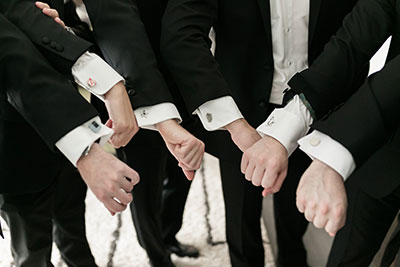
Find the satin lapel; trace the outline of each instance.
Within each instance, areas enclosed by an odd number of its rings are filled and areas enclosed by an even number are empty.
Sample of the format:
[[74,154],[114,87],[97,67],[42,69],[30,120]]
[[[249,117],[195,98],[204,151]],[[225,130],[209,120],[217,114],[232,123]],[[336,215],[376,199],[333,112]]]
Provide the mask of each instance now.
[[309,45],[310,45],[312,41],[314,36],[315,30],[320,12],[320,9],[322,0],[310,0],[310,5],[309,24]]
[[[257,0],[260,8],[261,16],[262,14],[263,23],[267,38],[267,42],[272,44],[271,27],[271,26],[270,5],[269,0]],[[244,1],[248,1],[250,0],[246,0]]]
[[58,12],[61,19],[64,19],[64,0],[49,0],[51,1],[47,1],[49,2],[51,7],[56,9]]

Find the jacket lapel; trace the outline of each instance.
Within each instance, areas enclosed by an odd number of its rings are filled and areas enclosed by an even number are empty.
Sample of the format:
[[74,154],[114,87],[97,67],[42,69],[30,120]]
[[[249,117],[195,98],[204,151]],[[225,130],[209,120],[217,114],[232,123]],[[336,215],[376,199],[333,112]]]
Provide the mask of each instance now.
[[262,14],[263,23],[267,38],[267,42],[271,44],[272,47],[271,25],[270,6],[269,0],[257,0],[260,8],[261,16]]
[[310,0],[310,5],[309,24],[309,42],[308,40],[309,45],[310,45],[313,39],[320,11],[321,4],[322,0]]

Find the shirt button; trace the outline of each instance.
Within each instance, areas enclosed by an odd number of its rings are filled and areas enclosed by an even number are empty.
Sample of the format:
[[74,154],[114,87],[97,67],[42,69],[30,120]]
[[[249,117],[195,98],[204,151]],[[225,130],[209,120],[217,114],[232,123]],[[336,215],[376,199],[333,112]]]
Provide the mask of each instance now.
[[321,142],[321,140],[317,137],[312,137],[309,142],[311,146],[318,146]]
[[292,64],[292,62],[290,60],[288,63],[288,66],[291,66]]

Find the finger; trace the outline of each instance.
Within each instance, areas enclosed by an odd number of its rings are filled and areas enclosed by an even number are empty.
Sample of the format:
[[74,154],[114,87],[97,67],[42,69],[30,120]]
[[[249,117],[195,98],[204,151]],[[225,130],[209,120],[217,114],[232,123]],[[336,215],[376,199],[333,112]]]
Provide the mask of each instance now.
[[118,200],[119,200],[120,203],[124,205],[128,205],[132,200],[132,195],[129,193],[128,193],[120,188],[114,192],[113,193],[114,197]]
[[259,186],[257,185],[256,185],[252,179],[253,177],[254,168],[255,168],[254,164],[251,162],[250,161],[245,171],[245,177],[247,180],[252,182],[254,184],[252,185]]
[[114,148],[120,148],[121,146],[121,141],[120,134],[118,134],[114,133],[110,140],[110,141]]
[[134,184],[132,183],[130,178],[122,177],[121,178],[118,183],[121,188],[127,192],[127,193],[132,191],[134,187]]
[[340,218],[332,218],[332,216],[331,216],[325,228],[326,231],[332,236],[334,236],[337,232],[338,230],[344,226],[346,217],[344,216]]
[[186,149],[185,152],[181,151],[184,153],[186,153],[187,154],[183,154],[181,161],[192,168],[193,168],[191,164],[190,164],[193,159],[196,155],[197,151],[198,151],[199,147],[195,147],[192,149],[187,151]]
[[54,20],[56,17],[60,17],[59,16],[58,12],[54,9],[45,8],[42,10],[44,14],[53,18]]
[[255,166],[252,179],[254,185],[255,183],[261,185],[262,180],[265,170],[263,167],[259,166]]
[[278,177],[276,173],[274,172],[272,172],[267,169],[265,169],[265,171],[261,181],[260,182],[264,188],[268,189],[272,189],[273,186],[277,180]]
[[129,167],[130,166],[125,165],[125,167],[122,173],[122,175],[131,180],[130,182],[132,185],[136,185],[140,180],[140,177],[138,173],[134,170]]
[[50,7],[48,4],[38,1],[36,2],[35,3],[36,7],[37,7],[41,9],[47,8],[51,8]]
[[241,171],[244,175],[246,172],[246,170],[248,166],[249,162],[247,155],[245,153],[242,155],[241,166]]
[[195,173],[194,171],[187,171],[183,169],[182,169],[185,175],[189,181],[192,181],[194,179]]
[[[275,193],[279,192],[286,177],[287,173],[286,169],[285,171],[279,173],[278,177],[277,178],[275,183],[271,189],[272,192]],[[263,186],[264,188],[264,185]]]
[[305,207],[304,202],[299,199],[299,196],[297,196],[296,201],[296,205],[299,211],[299,212],[304,213],[305,209]]
[[57,16],[54,20],[64,28],[66,28],[66,26],[64,22],[58,17]]
[[121,212],[127,208],[127,206],[119,203],[113,199],[111,198],[103,202],[103,203],[109,211],[114,212],[114,213]]
[[328,217],[324,214],[318,211],[313,220],[313,223],[315,227],[320,229],[325,227],[328,221]]
[[270,190],[266,189],[264,189],[262,193],[262,196],[265,197],[269,195],[271,193]]
[[192,165],[195,170],[199,169],[202,163],[203,158],[204,154],[204,152],[203,151],[199,149],[195,156],[190,163],[191,167]]
[[307,206],[306,206],[304,214],[306,219],[310,222],[313,222],[314,216],[315,218],[315,213],[314,209]]

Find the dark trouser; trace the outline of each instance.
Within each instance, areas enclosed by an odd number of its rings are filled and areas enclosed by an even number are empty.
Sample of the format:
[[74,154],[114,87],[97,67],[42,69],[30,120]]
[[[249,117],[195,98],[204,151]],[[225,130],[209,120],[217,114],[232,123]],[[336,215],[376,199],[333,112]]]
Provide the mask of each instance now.
[[[166,246],[166,242],[175,237],[181,226],[184,207],[190,184],[186,179],[180,169],[176,171],[178,163],[170,154],[165,145],[158,132],[141,130],[132,140],[126,148],[126,152],[129,165],[135,169],[140,175],[141,181],[133,190],[133,202],[130,207],[139,242],[141,246],[145,249],[153,266],[167,267],[171,265],[170,256]],[[163,193],[164,184],[167,174],[168,178],[166,185],[166,189]]]
[[311,162],[310,158],[303,152],[298,149],[291,155],[289,160],[288,173],[280,192],[274,194],[274,209],[276,229],[278,250],[278,255],[277,262],[278,266],[292,267],[293,266],[300,267],[307,266],[307,256],[305,248],[302,241],[303,236],[307,228],[308,223],[303,214],[298,211],[296,204],[296,192],[301,176],[307,168]]
[[377,199],[367,194],[360,189],[357,184],[353,183],[349,180],[347,184],[348,208],[346,224],[336,235],[328,261],[327,267],[338,266],[361,267],[368,266],[379,249],[388,231],[400,208],[400,186],[389,195],[381,199]]
[[[0,195],[0,201],[1,215],[7,223],[10,229],[11,237],[11,248],[16,267],[39,267],[53,266],[50,261],[53,237],[61,253],[62,257],[68,266],[75,267],[81,266],[86,267],[96,266],[94,259],[92,255],[86,238],[85,223],[85,207],[86,187],[79,174],[72,165],[66,162],[58,175],[50,186],[40,192],[28,194],[14,195]],[[32,179],[40,179],[40,177],[32,177]]]
[[262,188],[254,186],[246,180],[240,170],[240,165],[242,153],[232,142],[229,133],[225,132],[219,132],[219,146],[223,149],[223,153],[218,153],[220,162],[221,174],[226,216],[226,233],[232,267],[260,267],[264,266],[264,249],[262,241],[260,218],[261,218],[262,202]]

